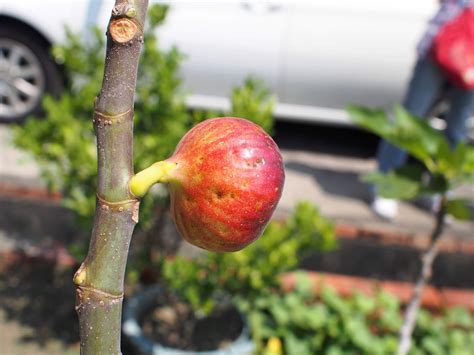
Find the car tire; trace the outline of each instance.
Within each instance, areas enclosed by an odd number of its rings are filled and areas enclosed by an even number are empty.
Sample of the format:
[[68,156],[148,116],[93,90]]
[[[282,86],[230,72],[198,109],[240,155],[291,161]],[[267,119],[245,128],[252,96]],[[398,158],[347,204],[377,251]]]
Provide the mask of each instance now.
[[60,94],[64,86],[64,82],[61,69],[53,60],[49,53],[50,46],[42,37],[29,28],[13,23],[5,23],[0,25],[0,121],[5,123],[22,123],[27,116],[41,114],[41,102],[45,92],[56,96]]

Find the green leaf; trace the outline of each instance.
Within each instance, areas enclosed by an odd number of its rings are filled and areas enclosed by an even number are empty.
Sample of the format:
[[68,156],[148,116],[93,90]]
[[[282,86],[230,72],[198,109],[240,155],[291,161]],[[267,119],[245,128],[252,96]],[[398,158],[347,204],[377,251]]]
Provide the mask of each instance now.
[[365,128],[398,147],[409,152],[410,154],[419,159],[431,170],[436,168],[434,161],[439,150],[448,146],[447,142],[443,134],[435,130],[424,120],[412,115],[400,106],[396,106],[394,110],[394,120],[390,121],[387,117],[386,113],[380,110],[376,110],[358,106],[349,106],[348,111],[353,121],[360,126]]
[[377,173],[372,173],[364,176],[363,180],[377,185],[377,190],[379,195],[386,198],[401,199],[412,199],[418,195],[422,188],[421,183],[407,176],[399,175],[395,172],[392,171],[387,174]]
[[447,142],[442,133],[431,127],[427,121],[410,114],[410,113],[400,106],[396,106],[394,111],[396,120],[395,119],[396,134],[390,138],[393,143],[410,152],[411,154],[425,162],[436,154],[440,148],[440,146],[448,146]]
[[442,355],[446,354],[445,349],[444,351],[443,347],[436,338],[435,336],[431,337],[427,337],[423,339],[422,346],[425,350],[427,353],[435,355]]
[[343,350],[341,346],[334,344],[335,345],[330,345],[326,353],[328,355],[342,355],[346,354],[344,350]]
[[437,194],[441,195],[446,193],[449,189],[449,185],[447,180],[445,176],[441,174],[433,174],[430,176],[426,176],[427,180],[422,178],[422,184],[420,192],[421,195],[433,195]]
[[314,351],[312,353],[309,341],[304,339],[298,338],[295,334],[287,333],[284,337],[285,353],[289,355],[314,355]]
[[163,6],[151,6],[148,10],[148,19],[152,28],[161,25],[164,21],[166,17],[169,7],[167,6],[161,5]]
[[323,304],[318,304],[306,310],[306,317],[307,327],[316,331],[320,330],[326,324],[329,313],[326,306]]
[[308,298],[312,296],[313,294],[313,286],[311,280],[308,275],[304,272],[296,272],[295,279],[296,277],[296,292],[302,296],[304,298]]
[[366,107],[354,105],[350,105],[347,110],[353,122],[362,127],[386,139],[390,136],[393,129],[391,124],[387,117],[386,113],[382,110],[376,109],[371,109]]
[[372,312],[375,308],[376,307],[376,303],[374,299],[370,297],[368,297],[361,293],[357,292],[358,293],[355,293],[353,297],[353,301],[355,309],[360,310],[363,314],[367,314]]
[[472,214],[470,209],[468,205],[468,203],[473,203],[473,201],[472,200],[462,199],[453,199],[448,201],[447,206],[447,213],[460,220],[468,220],[472,218]]
[[447,312],[446,316],[447,322],[451,323],[455,325],[459,325],[463,327],[470,328],[468,327],[474,328],[474,316],[470,314],[471,313],[467,310],[463,308],[458,307],[454,307],[452,308],[447,310]]
[[288,324],[290,321],[291,317],[289,313],[288,314],[288,309],[282,304],[279,303],[274,305],[270,308],[270,311],[272,315],[275,319],[277,323],[284,326]]

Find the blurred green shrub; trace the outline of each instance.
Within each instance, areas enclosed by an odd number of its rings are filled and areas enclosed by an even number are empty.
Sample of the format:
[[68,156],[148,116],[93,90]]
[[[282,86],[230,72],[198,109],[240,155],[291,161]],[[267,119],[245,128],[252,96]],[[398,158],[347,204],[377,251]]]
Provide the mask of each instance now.
[[200,110],[192,112],[194,123],[198,123],[210,117],[226,116],[247,118],[260,125],[267,133],[272,134],[274,123],[273,111],[275,100],[266,86],[263,81],[253,76],[248,76],[240,86],[233,88],[230,99],[231,106],[229,112],[224,112]]
[[260,79],[253,77],[248,77],[242,86],[233,89],[231,96],[231,111],[230,116],[239,117],[251,117],[266,131],[270,134],[273,133],[273,108],[276,100],[271,96],[269,91]]
[[[57,61],[63,64],[68,81],[63,95],[58,99],[47,97],[42,101],[46,117],[42,119],[30,119],[22,126],[16,127],[14,131],[14,145],[32,154],[39,165],[44,179],[50,189],[61,192],[63,205],[75,212],[81,225],[86,229],[90,229],[95,208],[96,174],[96,153],[95,138],[92,125],[93,102],[100,89],[103,74],[105,47],[102,31],[95,28],[92,40],[85,43],[82,37],[68,31],[65,43],[54,48],[53,54]],[[157,161],[162,160],[171,155],[180,138],[196,123],[204,117],[203,113],[189,112],[186,108],[183,94],[180,90],[181,79],[178,72],[183,56],[176,47],[166,51],[161,48],[155,29],[165,21],[168,7],[155,5],[150,7],[137,79],[134,131],[135,138],[134,153],[135,171],[139,171]],[[261,82],[255,79],[248,79],[241,88],[236,88],[232,95],[232,111],[228,115],[242,115],[267,129],[272,130],[272,100]],[[157,205],[167,200],[166,195],[148,194],[141,202],[139,229],[150,230],[157,219],[149,217],[157,212]]]
[[216,301],[229,296],[237,303],[250,304],[255,298],[270,294],[274,290],[279,288],[279,278],[282,272],[295,270],[303,257],[315,250],[324,251],[332,249],[336,246],[336,242],[333,223],[324,218],[314,206],[306,201],[298,204],[293,213],[285,222],[271,221],[260,238],[239,252],[231,253],[205,253],[192,260],[179,256],[164,261],[162,266],[164,281],[195,309],[207,313],[211,311]]
[[[396,353],[398,342],[398,333],[403,321],[398,300],[387,293],[379,293],[373,297],[368,297],[358,293],[348,298],[342,298],[332,288],[324,286],[324,279],[321,280],[321,293],[317,296],[312,292],[310,281],[302,274],[297,276],[297,285],[294,291],[286,293],[275,293],[259,297],[255,300],[253,308],[247,314],[254,339],[259,349],[264,349],[268,340],[277,337],[283,342],[283,354],[292,355],[302,355],[325,354],[331,355],[364,354],[371,355]],[[458,308],[443,310],[442,314],[434,315],[426,310],[421,310],[417,319],[417,325],[413,338],[413,345],[409,355],[436,354],[469,355],[474,347],[474,317],[466,310]]]

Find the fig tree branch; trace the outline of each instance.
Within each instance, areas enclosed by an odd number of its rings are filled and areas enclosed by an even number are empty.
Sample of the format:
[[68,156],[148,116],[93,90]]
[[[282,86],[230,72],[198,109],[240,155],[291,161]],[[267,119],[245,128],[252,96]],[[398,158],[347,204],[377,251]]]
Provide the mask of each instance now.
[[423,253],[421,260],[422,260],[421,272],[415,285],[411,299],[405,311],[404,322],[401,329],[399,338],[398,355],[407,355],[410,349],[412,341],[412,334],[416,323],[416,319],[425,287],[432,275],[432,265],[439,251],[439,247],[444,226],[444,222],[446,213],[446,199],[444,196],[441,201],[441,206],[438,210],[434,229],[431,236],[429,248]]
[[139,201],[129,192],[128,182],[133,175],[133,107],[139,56],[143,40],[143,31],[148,3],[148,0],[116,0],[108,26],[106,57],[102,88],[95,102],[93,123],[97,139],[98,169],[96,210],[88,255],[74,276],[76,287],[76,310],[79,317],[81,345],[81,354],[120,354],[121,318],[124,276],[129,246],[134,227],[138,220]]

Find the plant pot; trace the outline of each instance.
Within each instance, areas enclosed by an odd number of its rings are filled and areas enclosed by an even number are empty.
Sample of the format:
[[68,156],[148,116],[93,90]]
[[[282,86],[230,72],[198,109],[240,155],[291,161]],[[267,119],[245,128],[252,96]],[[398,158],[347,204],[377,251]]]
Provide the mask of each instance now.
[[153,285],[138,293],[125,303],[123,313],[123,334],[129,345],[135,349],[139,354],[148,355],[189,355],[193,354],[222,355],[238,354],[239,355],[251,355],[254,350],[254,344],[251,340],[243,316],[238,312],[238,316],[242,322],[242,329],[239,336],[223,348],[200,351],[183,350],[163,345],[156,342],[145,334],[141,324],[145,316],[148,315],[156,309],[167,305],[167,295],[165,289],[160,285]]

